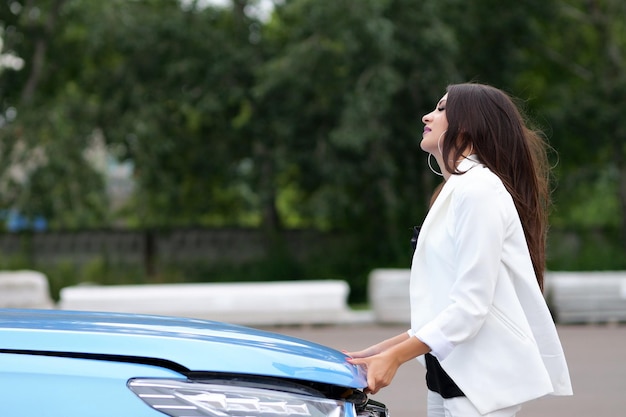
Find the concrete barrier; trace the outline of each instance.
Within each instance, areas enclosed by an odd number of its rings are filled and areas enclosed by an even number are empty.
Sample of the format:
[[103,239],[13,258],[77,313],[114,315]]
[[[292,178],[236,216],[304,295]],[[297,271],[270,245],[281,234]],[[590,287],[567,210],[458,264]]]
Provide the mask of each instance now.
[[[547,271],[545,278],[545,297],[557,323],[591,323],[626,322],[626,271],[590,272],[557,272]],[[368,297],[374,318],[378,323],[401,324],[410,323],[410,302],[409,297],[410,269],[375,269],[369,275]]]
[[50,295],[48,281],[47,277],[42,272],[27,270],[22,270],[18,271],[0,271],[0,308],[24,308],[45,309],[52,308],[54,305]]
[[349,308],[347,302],[349,287],[345,281],[335,280],[318,280],[316,281],[286,281],[282,282],[240,283],[161,284],[153,285],[97,286],[86,285],[63,288],[60,293],[59,308],[67,310],[86,310],[168,315],[215,320],[239,324],[252,325],[333,324],[353,319],[353,313]]
[[552,311],[558,323],[593,323],[626,322],[626,271],[592,271],[588,272],[546,272],[546,295]]
[[410,323],[410,302],[409,293],[410,269],[375,269],[369,274],[368,281],[368,300],[376,322],[384,324],[406,324]]

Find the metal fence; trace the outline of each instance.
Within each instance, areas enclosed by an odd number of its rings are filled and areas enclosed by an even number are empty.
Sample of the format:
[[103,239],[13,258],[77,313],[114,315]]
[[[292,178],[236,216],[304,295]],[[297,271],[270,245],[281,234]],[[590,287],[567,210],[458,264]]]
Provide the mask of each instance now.
[[0,257],[20,256],[37,265],[48,265],[67,260],[77,264],[82,264],[103,256],[108,262],[143,265],[149,272],[158,263],[197,261],[207,261],[243,262],[262,258],[280,242],[289,254],[297,259],[305,259],[317,248],[325,247],[331,241],[336,241],[339,237],[310,230],[290,230],[281,232],[279,236],[271,236],[258,229],[230,228],[180,228],[176,229],[130,231],[124,230],[106,230],[58,231],[8,233],[0,234]]

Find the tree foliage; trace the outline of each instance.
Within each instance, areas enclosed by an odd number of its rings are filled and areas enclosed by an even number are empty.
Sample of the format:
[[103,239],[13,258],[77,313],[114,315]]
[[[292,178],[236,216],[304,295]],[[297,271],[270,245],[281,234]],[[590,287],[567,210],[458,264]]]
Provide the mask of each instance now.
[[560,173],[561,180],[559,222],[586,226],[617,227],[621,230],[622,245],[626,248],[626,127],[623,116],[626,107],[623,98],[626,93],[626,23],[620,18],[626,11],[626,4],[617,0],[593,1],[573,1],[560,7],[558,16],[560,31],[551,33],[548,42],[552,57],[551,86],[544,90],[547,114],[554,122],[554,146],[562,150]]
[[64,12],[68,3],[61,0],[22,3],[14,1],[4,2],[1,10],[4,46],[17,53],[27,63],[21,71],[5,70],[1,75],[0,84],[2,123],[0,130],[1,145],[0,160],[0,199],[2,207],[18,210],[28,217],[45,216],[56,227],[74,227],[106,220],[106,196],[102,191],[102,176],[85,160],[83,152],[90,141],[94,128],[93,117],[96,111],[91,100],[85,96],[80,85],[80,78],[74,78],[71,71],[72,61],[66,49],[65,31],[79,24],[67,21]]
[[[405,263],[410,226],[421,222],[437,179],[427,168],[426,155],[419,150],[423,114],[428,112],[450,83],[474,80],[493,84],[520,98],[528,113],[546,133],[558,156],[554,224],[560,227],[621,227],[626,238],[626,182],[624,102],[626,92],[624,6],[620,0],[524,0],[519,2],[440,0],[339,0],[328,2],[297,0],[278,2],[267,21],[249,12],[257,1],[236,0],[227,8],[200,1],[129,0],[7,0],[0,3],[1,52],[24,60],[23,69],[0,68],[0,201],[4,208],[46,217],[55,228],[97,227],[123,224],[129,227],[159,227],[179,225],[228,225],[265,227],[269,232],[296,227],[339,230],[353,237],[355,253],[364,253],[372,262]],[[133,163],[135,191],[122,212],[112,211],[102,167],[88,157],[99,142],[107,151],[107,158]]]

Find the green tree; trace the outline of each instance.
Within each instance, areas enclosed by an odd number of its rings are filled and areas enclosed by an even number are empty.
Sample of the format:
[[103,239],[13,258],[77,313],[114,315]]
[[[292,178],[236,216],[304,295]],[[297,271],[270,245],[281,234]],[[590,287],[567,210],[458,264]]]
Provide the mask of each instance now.
[[[258,52],[258,23],[242,14],[246,3],[241,0],[233,10],[198,6],[198,2],[188,2],[184,8],[178,1],[164,0],[94,2],[83,0],[24,2],[14,1],[3,3],[0,17],[5,28],[7,44],[25,58],[27,65],[18,73],[3,72],[0,82],[3,109],[18,115],[2,128],[3,148],[2,205],[28,213],[44,214],[54,227],[84,227],[110,224],[114,215],[108,209],[102,176],[85,157],[95,139],[103,139],[107,150],[120,159],[133,161],[138,185],[134,203],[127,211],[129,222],[142,226],[159,226],[190,224],[254,223],[254,205],[247,196],[240,160],[249,153],[248,146],[237,126],[244,113],[253,78],[251,74]],[[14,172],[16,166],[21,169],[19,179]]]
[[[255,93],[260,105],[258,114],[266,123],[267,132],[259,137],[271,139],[267,146],[274,151],[264,163],[275,168],[273,187],[283,190],[295,188],[297,196],[292,205],[309,224],[327,226],[350,232],[371,255],[388,261],[406,255],[410,226],[421,221],[427,199],[434,186],[431,173],[425,181],[425,155],[418,149],[423,127],[420,118],[443,92],[446,79],[454,69],[446,62],[454,47],[448,28],[430,13],[437,9],[433,2],[387,1],[373,0],[356,3],[349,1],[323,2],[293,0],[279,8],[265,29],[264,36],[271,52],[270,57],[260,69]],[[441,31],[442,37],[432,36],[433,31]],[[428,43],[419,42],[423,36]]]
[[[137,214],[136,223],[143,226],[161,226],[191,224],[241,223],[250,205],[237,189],[241,185],[240,160],[248,153],[249,143],[237,128],[253,79],[251,72],[259,52],[254,40],[255,22],[230,10],[203,8],[182,9],[172,1],[148,2],[125,2],[123,7],[109,8],[108,23],[101,25],[106,42],[92,53],[99,67],[91,84],[98,86],[96,95],[104,98],[98,122],[110,142],[119,144],[123,155],[134,162],[138,190],[133,208]],[[116,28],[114,21],[126,21],[123,30]]]
[[626,14],[626,3],[612,0],[593,1],[571,0],[559,3],[553,20],[543,22],[544,39],[534,58],[541,58],[520,76],[520,80],[531,85],[552,129],[552,143],[559,155],[557,170],[559,176],[558,187],[555,194],[557,204],[554,219],[556,226],[582,229],[597,227],[620,230],[622,246],[626,247],[626,127],[622,116],[626,110],[623,98],[626,93],[626,25],[622,17]]
[[64,35],[68,25],[63,16],[70,3],[62,0],[52,0],[39,2],[4,2],[0,11],[0,19],[4,32],[5,44],[20,55],[26,63],[22,71],[5,71],[0,76],[1,106],[4,123],[0,128],[2,147],[0,154],[0,206],[14,209],[29,217],[42,215],[51,220],[53,227],[72,227],[97,224],[106,218],[106,202],[101,175],[86,161],[83,151],[88,147],[93,134],[93,108],[73,79],[64,78],[65,63],[69,58],[68,51],[64,50]]

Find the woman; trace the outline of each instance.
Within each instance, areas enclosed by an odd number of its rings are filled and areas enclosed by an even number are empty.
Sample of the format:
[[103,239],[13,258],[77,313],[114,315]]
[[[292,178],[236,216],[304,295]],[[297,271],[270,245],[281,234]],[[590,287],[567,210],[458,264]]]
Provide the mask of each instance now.
[[552,319],[542,294],[547,220],[547,207],[549,203],[548,168],[545,146],[540,136],[526,127],[522,116],[510,98],[499,89],[479,84],[451,85],[433,111],[423,117],[424,129],[421,148],[436,159],[445,181],[428,212],[417,241],[412,263],[410,284],[411,330],[361,351],[348,353],[350,363],[367,367],[368,391],[373,394],[390,383],[400,365],[416,357],[427,367],[428,416],[470,417],[475,416],[507,417],[516,415],[524,402],[549,394],[571,396],[572,390],[565,357]]

